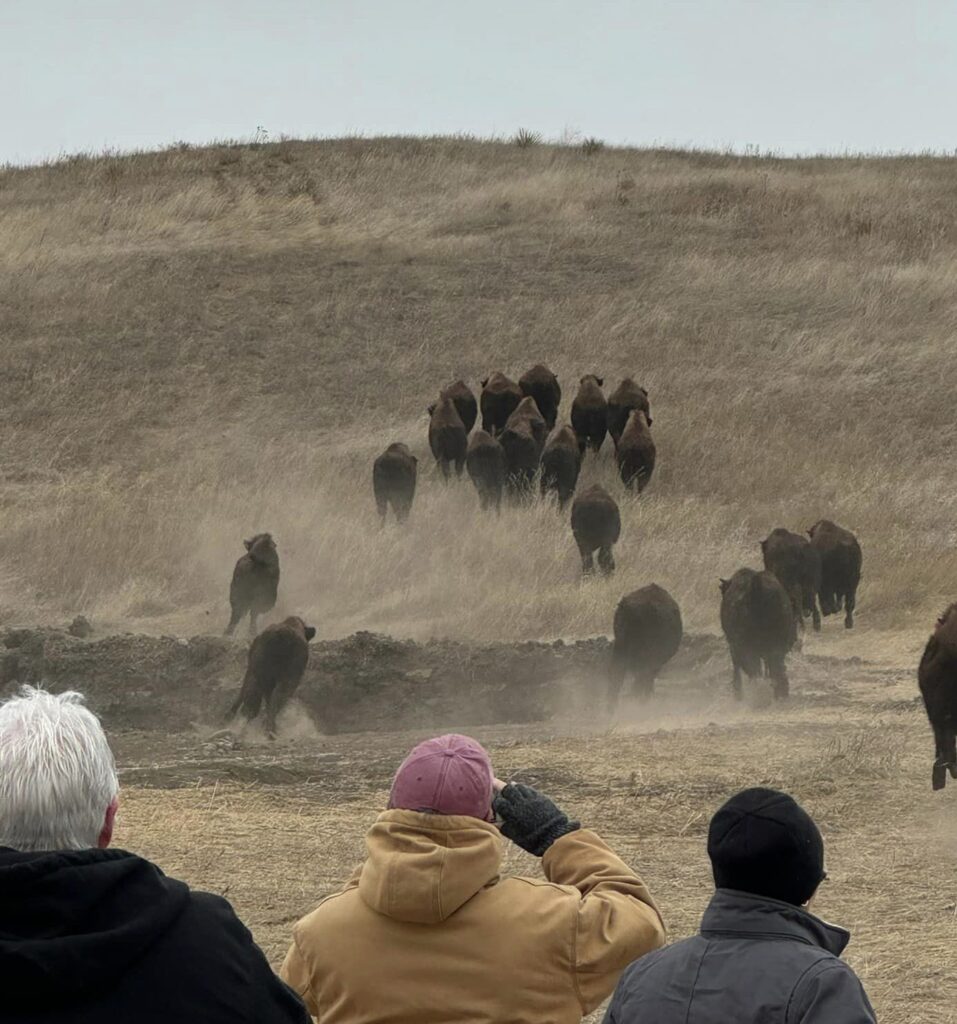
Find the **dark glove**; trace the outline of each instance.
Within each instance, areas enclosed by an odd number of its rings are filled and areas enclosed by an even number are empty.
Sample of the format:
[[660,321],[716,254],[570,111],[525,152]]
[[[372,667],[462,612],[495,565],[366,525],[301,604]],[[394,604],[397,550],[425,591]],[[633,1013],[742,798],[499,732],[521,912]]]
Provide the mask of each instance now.
[[493,800],[493,810],[502,821],[500,828],[502,834],[526,851],[537,857],[542,857],[555,840],[580,828],[580,822],[573,822],[547,797],[530,787],[516,783],[509,783]]

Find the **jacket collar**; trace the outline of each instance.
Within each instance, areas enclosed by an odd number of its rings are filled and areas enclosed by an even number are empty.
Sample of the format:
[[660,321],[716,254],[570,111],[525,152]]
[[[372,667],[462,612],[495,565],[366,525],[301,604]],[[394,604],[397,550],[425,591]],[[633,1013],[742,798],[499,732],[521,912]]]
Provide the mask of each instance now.
[[841,954],[850,940],[850,933],[844,929],[823,921],[803,909],[787,903],[731,889],[717,889],[703,917],[701,928],[701,935],[731,934],[742,936],[786,938],[817,946],[837,956]]

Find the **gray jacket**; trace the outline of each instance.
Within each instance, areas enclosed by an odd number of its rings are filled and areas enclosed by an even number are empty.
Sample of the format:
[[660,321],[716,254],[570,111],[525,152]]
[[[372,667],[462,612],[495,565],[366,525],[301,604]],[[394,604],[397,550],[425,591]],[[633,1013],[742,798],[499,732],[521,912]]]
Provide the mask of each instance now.
[[829,1024],[875,1024],[876,1018],[858,977],[839,957],[849,941],[850,934],[792,905],[734,890],[718,889],[704,916],[699,935],[649,954],[634,962],[621,978],[605,1017],[605,1024]]

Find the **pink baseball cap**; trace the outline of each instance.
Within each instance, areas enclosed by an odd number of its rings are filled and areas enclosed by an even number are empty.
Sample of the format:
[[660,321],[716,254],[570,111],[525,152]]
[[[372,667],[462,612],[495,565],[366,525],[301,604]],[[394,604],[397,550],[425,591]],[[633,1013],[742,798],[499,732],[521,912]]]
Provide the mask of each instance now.
[[494,778],[489,755],[478,742],[464,735],[448,734],[421,742],[416,746],[401,764],[394,778],[388,805],[389,809],[399,809],[446,815],[463,815],[485,820],[492,820],[491,804]]

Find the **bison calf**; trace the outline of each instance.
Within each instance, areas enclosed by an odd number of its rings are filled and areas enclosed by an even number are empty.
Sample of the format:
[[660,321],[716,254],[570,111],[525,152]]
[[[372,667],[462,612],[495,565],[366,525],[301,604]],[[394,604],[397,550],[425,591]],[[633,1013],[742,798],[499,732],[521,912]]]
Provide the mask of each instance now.
[[519,387],[523,395],[534,399],[536,405],[547,425],[547,430],[551,431],[555,426],[562,393],[557,377],[544,364],[537,364],[525,373],[518,381]]
[[612,549],[620,537],[621,527],[620,511],[617,504],[604,488],[596,483],[577,496],[572,506],[571,517],[572,530],[581,555],[584,575],[590,574],[594,568],[593,554],[598,550],[598,564],[604,575],[609,575],[616,569]]
[[733,668],[732,688],[735,697],[741,699],[742,669],[751,679],[766,674],[773,680],[775,698],[783,699],[789,695],[789,684],[785,664],[786,656],[796,641],[795,619],[788,595],[776,576],[767,571],[759,572],[746,568],[740,570],[729,580],[721,580],[722,597],[720,614],[722,628],[728,642]]
[[953,778],[957,778],[957,603],[950,605],[937,622],[934,632],[928,640],[918,670],[919,687],[935,740],[935,759],[932,771],[932,788],[937,791],[945,786],[947,769]]
[[400,524],[406,520],[411,510],[415,494],[417,474],[417,458],[409,452],[408,446],[401,443],[392,443],[375,461],[373,467],[373,489],[378,512],[384,526],[389,506]]
[[482,428],[472,434],[469,441],[466,458],[467,471],[478,493],[482,510],[493,508],[499,512],[506,476],[506,467],[505,454],[499,442]]
[[518,405],[523,396],[518,385],[500,372],[495,372],[483,381],[480,397],[480,407],[482,418],[482,429],[496,437],[504,428],[509,417]]
[[280,623],[269,626],[253,640],[248,653],[246,673],[238,696],[228,712],[227,719],[231,720],[241,708],[247,721],[253,721],[265,705],[265,730],[270,739],[275,737],[277,716],[300,684],[309,658],[308,642],[315,637],[315,628],[306,625],[300,617],[289,617]]
[[635,410],[644,411],[649,428],[652,424],[647,391],[630,378],[625,378],[608,398],[607,405],[607,428],[616,446],[627,424],[631,412]]
[[587,446],[597,453],[601,449],[607,430],[607,403],[602,390],[603,379],[593,375],[586,375],[580,379],[580,385],[571,409],[571,421],[579,442],[580,451],[583,455]]
[[547,442],[541,457],[541,473],[540,486],[542,497],[552,491],[557,492],[559,509],[562,510],[574,494],[581,467],[581,456],[576,435],[569,426],[564,426],[553,433]]
[[443,391],[438,401],[429,407],[430,421],[428,434],[430,447],[445,480],[450,478],[450,468],[454,463],[456,475],[460,476],[464,467],[468,441],[466,430],[453,400]]
[[649,482],[655,467],[656,457],[656,447],[650,431],[645,413],[641,410],[636,410],[631,413],[624,431],[619,438],[616,450],[616,458],[621,478],[626,487],[641,493]]
[[843,606],[845,613],[845,629],[853,628],[857,589],[861,578],[862,552],[856,537],[849,531],[828,520],[821,520],[808,531],[812,547],[818,552],[821,562],[821,580],[819,593],[821,612],[826,616],[839,612]]
[[668,592],[656,584],[650,584],[623,597],[617,606],[614,617],[614,641],[607,699],[609,713],[615,713],[627,672],[633,672],[638,697],[645,699],[653,693],[655,680],[664,666],[677,652],[680,646],[683,630],[679,606]]
[[805,614],[811,615],[815,631],[821,631],[821,620],[817,602],[817,597],[821,582],[821,563],[819,553],[806,538],[782,528],[776,528],[761,544],[765,569],[775,575],[788,593],[797,622],[803,630]]
[[230,587],[231,618],[225,630],[225,635],[231,635],[236,626],[248,612],[250,618],[250,634],[255,634],[257,616],[268,612],[275,606],[280,575],[279,556],[274,540],[269,533],[261,533],[244,542],[247,552],[235,565]]

